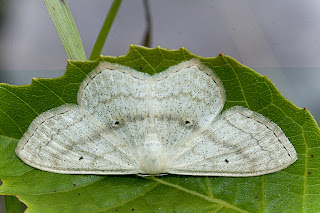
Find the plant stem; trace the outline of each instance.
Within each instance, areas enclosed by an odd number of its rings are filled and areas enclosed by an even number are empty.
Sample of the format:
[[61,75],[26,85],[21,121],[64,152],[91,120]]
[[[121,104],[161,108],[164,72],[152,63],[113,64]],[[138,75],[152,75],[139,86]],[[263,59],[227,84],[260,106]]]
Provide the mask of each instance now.
[[108,35],[111,27],[115,18],[122,1],[123,0],[114,0],[112,5],[107,16],[101,29],[91,54],[89,60],[93,60],[97,59],[100,55]]
[[149,2],[148,0],[144,0],[143,3],[145,12],[146,24],[146,28],[142,45],[146,47],[151,47],[151,43],[152,33],[151,35],[152,27],[151,16]]

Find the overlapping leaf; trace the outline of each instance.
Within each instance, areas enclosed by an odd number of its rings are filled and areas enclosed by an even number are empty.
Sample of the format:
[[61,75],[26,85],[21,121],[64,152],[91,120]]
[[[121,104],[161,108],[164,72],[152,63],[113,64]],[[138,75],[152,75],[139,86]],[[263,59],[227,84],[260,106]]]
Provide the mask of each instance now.
[[[126,212],[130,211],[159,212],[319,212],[320,194],[320,132],[313,118],[306,109],[299,109],[283,97],[269,80],[227,56],[219,56],[215,58],[203,58],[192,54],[183,48],[173,51],[159,48],[148,49],[137,46],[131,46],[127,55],[120,57],[102,57],[93,62],[68,61],[66,74],[60,78],[52,79],[34,79],[31,85],[25,86],[13,86],[5,84],[0,84],[0,177],[4,184],[0,188],[0,194],[15,195],[28,206],[28,212]],[[41,113],[47,110],[61,105],[65,103],[75,103],[79,85],[88,73],[97,66],[100,61],[107,61],[131,67],[139,71],[154,74],[164,70],[183,61],[192,58],[198,58],[218,75],[222,81],[226,90],[227,98],[224,110],[236,105],[240,105],[262,114],[279,125],[293,144],[298,154],[298,160],[287,169],[271,174],[257,177],[239,178],[213,177],[198,177],[171,175],[159,177],[142,178],[133,175],[129,176],[64,175],[41,171],[30,167],[23,163],[15,154],[14,150],[19,140],[33,119]]]

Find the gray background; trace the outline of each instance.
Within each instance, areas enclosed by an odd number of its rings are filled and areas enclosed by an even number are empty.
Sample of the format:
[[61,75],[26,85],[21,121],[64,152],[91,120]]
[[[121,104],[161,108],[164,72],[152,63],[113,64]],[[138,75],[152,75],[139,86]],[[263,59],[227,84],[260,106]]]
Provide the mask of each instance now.
[[[268,76],[276,85],[284,96],[300,107],[307,107],[317,119],[320,114],[319,100],[320,90],[319,80],[320,76],[320,1],[316,0],[303,1],[299,0],[272,0],[266,1],[244,0],[205,0],[199,1],[193,0],[150,0],[152,20],[152,47],[159,46],[170,49],[176,49],[183,46],[193,53],[201,56],[212,57],[222,52],[233,57],[242,63],[255,69],[262,74]],[[0,1],[0,81],[15,84],[30,84],[32,77],[56,77],[62,75],[65,69],[67,57],[43,2],[38,0],[12,0],[8,1]],[[117,56],[126,54],[130,44],[141,44],[146,27],[142,0],[123,0],[122,4],[102,53],[106,55]],[[86,53],[88,58],[112,0],[67,0],[82,39]]]
[[[265,1],[225,0],[216,1],[204,0],[200,1],[182,0],[150,0],[153,28],[153,45],[173,49],[183,46],[195,54],[210,57],[215,56],[222,51],[251,67],[320,67],[320,42],[319,38],[320,32],[320,2],[315,0],[302,1],[296,0],[281,1],[277,0]],[[2,69],[7,70],[64,70],[66,62],[66,55],[43,2],[38,0],[10,0],[4,21],[4,29],[1,34]],[[124,0],[118,14],[103,52],[103,54],[116,56],[126,54],[130,44],[140,44],[145,28],[145,22],[142,0]],[[89,55],[103,21],[111,3],[111,0],[67,0],[83,41],[86,53]]]
[[[212,57],[222,52],[233,57],[242,63],[255,69],[262,74],[268,76],[276,85],[284,96],[300,107],[307,107],[316,117],[320,114],[320,110],[318,98],[320,93],[318,81],[320,73],[318,69],[303,69],[305,68],[320,68],[320,2],[316,0],[301,1],[297,0],[273,0],[265,1],[243,0],[204,0],[200,1],[190,0],[150,0],[152,20],[152,46],[160,46],[165,48],[174,49],[183,46],[195,54],[207,57]],[[1,6],[5,9],[0,38],[0,81],[15,84],[29,84],[33,76],[40,77],[53,77],[61,75],[65,69],[67,57],[43,2],[38,0],[11,0]],[[124,0],[120,9],[102,53],[106,55],[118,56],[126,54],[130,44],[141,44],[146,26],[142,0]],[[67,0],[81,36],[87,56],[89,56],[111,2],[106,0]]]

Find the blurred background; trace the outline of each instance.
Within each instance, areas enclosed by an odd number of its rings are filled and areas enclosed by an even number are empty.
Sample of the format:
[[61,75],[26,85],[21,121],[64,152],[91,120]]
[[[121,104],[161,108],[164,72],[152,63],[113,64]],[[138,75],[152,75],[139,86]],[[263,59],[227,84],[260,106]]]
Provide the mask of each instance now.
[[[307,107],[317,119],[320,115],[320,86],[318,82],[320,75],[320,2],[316,0],[303,1],[297,0],[274,0],[264,1],[242,0],[233,1],[229,0],[204,0],[200,1],[190,0],[149,0],[152,25],[152,47],[159,46],[170,49],[176,49],[183,46],[193,53],[200,56],[213,57],[222,52],[233,57],[242,63],[269,77],[283,94],[287,98],[300,107]],[[67,57],[43,1],[35,0],[24,1],[18,0],[2,1],[0,7],[1,14],[0,21],[0,81],[12,84],[30,84],[32,77],[57,77],[64,73]],[[130,44],[141,44],[146,30],[146,21],[143,0],[123,0],[123,1],[102,53],[106,55],[117,56],[126,54]],[[88,58],[112,0],[67,0],[82,39]]]
[[[320,115],[320,103],[319,99],[320,91],[320,1],[316,0],[303,1],[299,0],[271,0],[267,1],[239,0],[235,1],[227,0],[149,0],[152,25],[151,47],[159,46],[170,49],[176,49],[183,46],[193,53],[205,57],[213,57],[222,52],[229,55],[260,73],[269,77],[284,96],[300,107],[307,107],[317,120]],[[58,77],[64,73],[67,57],[44,3],[38,0],[0,0],[0,82],[15,84],[30,84],[32,77]],[[143,0],[124,0],[111,30],[102,54],[113,56],[118,56],[126,54],[130,44],[141,44],[146,30],[146,20]],[[112,1],[108,0],[66,0],[72,13],[82,39],[87,56],[89,56],[95,41]]]

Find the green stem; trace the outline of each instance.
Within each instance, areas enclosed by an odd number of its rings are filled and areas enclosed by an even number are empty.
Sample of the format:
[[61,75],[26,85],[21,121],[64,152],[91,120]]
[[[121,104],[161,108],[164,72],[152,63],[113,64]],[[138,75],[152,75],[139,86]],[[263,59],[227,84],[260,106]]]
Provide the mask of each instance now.
[[111,27],[115,18],[122,1],[123,0],[114,0],[112,5],[107,16],[101,29],[91,54],[89,60],[93,60],[97,59],[100,55],[108,35]]

